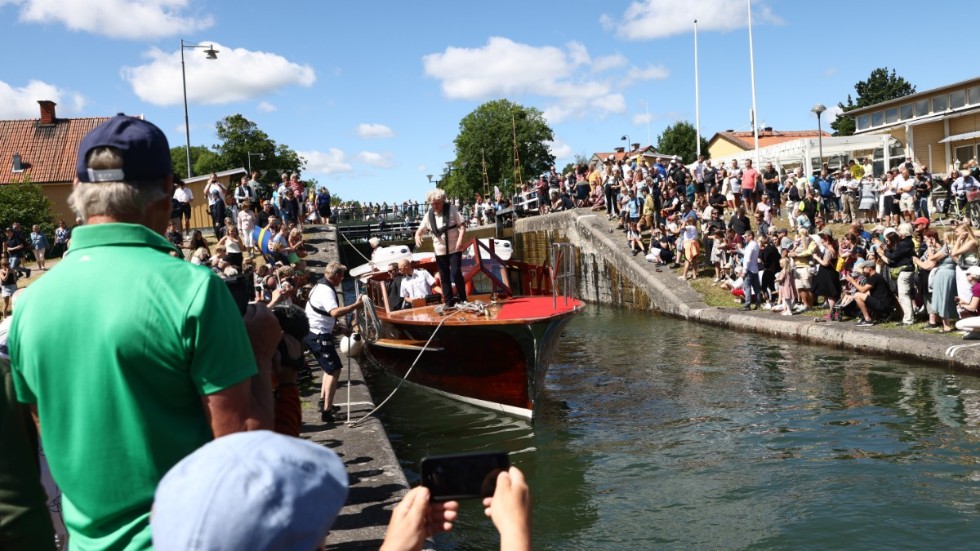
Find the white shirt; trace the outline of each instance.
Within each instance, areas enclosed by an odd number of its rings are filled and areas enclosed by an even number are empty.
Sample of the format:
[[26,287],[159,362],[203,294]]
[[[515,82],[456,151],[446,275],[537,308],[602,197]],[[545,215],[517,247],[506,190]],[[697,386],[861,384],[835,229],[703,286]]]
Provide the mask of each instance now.
[[[442,213],[435,214],[435,222],[436,228],[431,228],[429,222],[429,218],[428,213],[423,217],[421,226],[423,233],[427,230],[432,234],[433,249],[436,255],[444,255],[456,252],[456,244],[459,237],[459,230],[456,228],[451,229],[445,234],[436,235],[434,229],[440,229],[444,227]],[[465,223],[457,208],[447,203],[443,205],[443,209],[449,209],[449,225],[463,226]]]
[[187,203],[193,200],[193,194],[189,187],[186,186],[182,187],[178,187],[174,192],[173,196],[178,202],[183,203]]
[[[208,204],[211,205],[215,204],[219,200],[223,201],[224,197],[224,189],[219,183],[215,182],[211,182],[205,189],[205,195],[208,200]],[[218,198],[213,197],[216,190],[218,193]]]
[[754,239],[745,244],[742,250],[743,254],[743,259],[742,266],[746,273],[758,273],[758,263],[759,247],[757,241]]
[[432,293],[431,287],[435,282],[434,277],[427,271],[423,269],[415,269],[411,276],[404,276],[401,283],[400,297],[410,299],[408,300],[422,298]]
[[329,312],[339,307],[336,291],[329,283],[324,282],[316,284],[311,292],[308,302],[305,309],[309,322],[311,332],[319,335],[332,333],[336,320],[333,316],[321,314],[312,309],[315,307],[324,312]]
[[896,192],[901,193],[901,197],[913,197],[913,193],[915,186],[915,182],[914,178],[905,179],[900,173],[899,175],[895,177],[894,182]]

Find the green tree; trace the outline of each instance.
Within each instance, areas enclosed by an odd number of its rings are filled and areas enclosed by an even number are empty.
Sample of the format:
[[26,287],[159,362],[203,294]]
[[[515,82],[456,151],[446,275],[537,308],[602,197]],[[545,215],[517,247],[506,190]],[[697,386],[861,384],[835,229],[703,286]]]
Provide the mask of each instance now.
[[506,193],[510,192],[514,183],[514,134],[516,126],[516,139],[523,180],[527,181],[548,170],[554,161],[546,142],[552,141],[554,137],[552,129],[548,126],[539,110],[514,103],[504,99],[484,103],[460,121],[458,134],[455,140],[455,158],[443,172],[440,178],[440,185],[450,196],[470,200],[476,192],[483,193],[483,163],[485,159],[488,182],[491,190],[496,184]]
[[[185,146],[171,147],[171,155],[174,173],[177,177],[186,178],[187,172],[186,151]],[[191,146],[190,150],[192,167],[195,167],[194,174],[202,174],[197,169],[199,159],[205,155],[212,155],[211,151],[206,146]]]
[[584,166],[588,164],[588,159],[583,155],[579,154],[575,154],[573,161],[565,165],[560,172],[560,174],[567,174],[575,171],[576,167],[580,166]]
[[25,175],[20,181],[0,186],[0,228],[8,227],[18,221],[26,231],[30,232],[31,227],[35,224],[41,225],[41,230],[48,238],[49,242],[53,243],[53,234],[54,226],[52,222],[51,203],[41,190],[40,186],[30,182],[29,176]]
[[853,135],[855,128],[855,120],[846,113],[855,109],[914,94],[917,89],[902,77],[896,75],[895,70],[884,67],[874,69],[867,80],[856,83],[854,87],[857,94],[857,101],[853,100],[850,93],[847,98],[847,103],[838,103],[838,107],[843,110],[831,124],[835,136],[846,136]]
[[[697,132],[694,126],[686,121],[680,121],[666,128],[657,138],[657,151],[662,154],[677,155],[681,157],[684,164],[693,163],[697,158]],[[708,153],[708,145],[705,139],[701,136],[701,152],[707,159]]]
[[[198,146],[191,146],[192,169],[196,176],[241,167],[249,167],[249,153],[253,153],[251,167],[260,171],[260,182],[267,184],[275,183],[282,172],[301,172],[307,163],[300,156],[285,144],[278,144],[253,122],[238,113],[224,118],[216,123],[216,132],[220,141],[209,148]],[[186,153],[184,148],[172,148],[171,153],[175,173],[182,176],[186,175]]]

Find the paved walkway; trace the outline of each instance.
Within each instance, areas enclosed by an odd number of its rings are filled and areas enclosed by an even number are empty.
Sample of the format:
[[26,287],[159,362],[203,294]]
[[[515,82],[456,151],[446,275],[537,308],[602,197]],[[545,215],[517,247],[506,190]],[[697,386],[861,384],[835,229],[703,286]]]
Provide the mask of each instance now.
[[[377,550],[382,543],[391,512],[407,491],[409,486],[381,422],[373,417],[354,427],[347,426],[347,419],[357,420],[373,409],[374,404],[357,360],[350,360],[350,369],[344,369],[334,403],[342,408],[335,422],[326,423],[322,421],[316,407],[319,396],[320,377],[317,373],[313,386],[303,393],[303,420],[302,437],[330,448],[338,454],[344,462],[349,476],[349,498],[327,538],[327,549],[346,550]],[[317,276],[322,276],[322,271],[327,262],[338,258],[335,227],[311,226],[304,231],[305,242],[312,249],[305,260]]]

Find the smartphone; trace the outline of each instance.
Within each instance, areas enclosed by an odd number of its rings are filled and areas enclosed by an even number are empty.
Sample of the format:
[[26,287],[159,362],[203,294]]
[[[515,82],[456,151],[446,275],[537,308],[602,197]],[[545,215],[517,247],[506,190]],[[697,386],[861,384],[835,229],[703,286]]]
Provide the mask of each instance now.
[[432,501],[441,501],[470,498],[491,497],[495,490],[496,479],[499,473],[508,470],[510,465],[507,453],[497,451],[425,457],[421,463],[421,484],[430,490]]

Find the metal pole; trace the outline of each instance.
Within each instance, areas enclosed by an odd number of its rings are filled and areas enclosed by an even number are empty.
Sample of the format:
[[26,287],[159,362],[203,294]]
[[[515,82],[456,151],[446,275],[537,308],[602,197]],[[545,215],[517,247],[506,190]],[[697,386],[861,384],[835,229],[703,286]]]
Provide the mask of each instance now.
[[251,165],[251,154],[248,154],[248,169],[249,175],[250,177],[252,172]]
[[818,147],[820,159],[820,167],[822,171],[824,159],[822,149],[822,139],[821,116],[822,112],[817,112],[818,124]]
[[187,170],[187,177],[192,178],[192,172],[190,146],[189,119],[186,83],[186,74],[184,54],[184,42],[181,38],[180,42],[181,56],[181,63],[183,86],[184,116],[185,114],[185,126],[186,144],[185,146]]
[[749,35],[750,63],[752,98],[752,120],[754,136],[755,159],[756,169],[757,171],[760,164],[759,141],[758,130],[756,98],[756,87],[754,65],[754,55],[751,10],[751,0],[746,0],[748,8],[748,27]]
[[700,141],[701,137],[700,130],[699,99],[699,82],[698,59],[698,22],[696,18],[694,21],[694,53],[695,75],[695,93],[696,127],[696,147],[698,158],[701,154],[701,146]]

